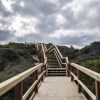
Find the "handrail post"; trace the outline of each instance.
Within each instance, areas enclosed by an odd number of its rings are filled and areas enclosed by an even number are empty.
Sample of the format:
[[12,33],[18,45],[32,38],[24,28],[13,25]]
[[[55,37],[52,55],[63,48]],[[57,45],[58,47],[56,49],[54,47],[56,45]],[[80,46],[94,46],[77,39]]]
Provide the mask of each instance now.
[[[44,66],[42,66],[41,69],[41,74],[43,72],[44,68]],[[43,81],[44,74],[41,79]]]
[[95,81],[95,86],[96,96],[96,100],[100,100],[100,82],[96,80]]
[[70,77],[70,63],[68,63],[67,66],[68,67],[67,72],[68,77]]
[[15,100],[22,100],[23,92],[23,82],[18,83],[15,87]]
[[[34,76],[35,80],[38,80],[38,71],[37,69],[34,73]],[[35,87],[35,92],[38,93],[38,83]]]
[[[78,80],[81,80],[81,74],[80,70],[77,69],[77,74]],[[78,93],[82,92],[82,87],[78,82]]]
[[44,65],[44,70],[46,70],[45,74],[44,74],[46,78],[47,74],[47,65],[48,64]]
[[[71,74],[70,73],[71,79],[72,82],[74,79],[73,75]],[[73,68],[70,64],[70,71],[73,72]]]

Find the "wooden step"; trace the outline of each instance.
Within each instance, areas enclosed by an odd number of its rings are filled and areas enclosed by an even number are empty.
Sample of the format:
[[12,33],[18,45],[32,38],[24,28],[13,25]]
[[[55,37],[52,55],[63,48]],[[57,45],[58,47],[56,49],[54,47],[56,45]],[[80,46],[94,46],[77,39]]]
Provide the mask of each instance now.
[[58,71],[62,70],[66,70],[66,68],[48,68],[48,70],[60,70]]
[[50,63],[52,62],[48,63],[48,65],[58,65],[59,67],[59,63]]
[[56,61],[56,57],[54,56],[47,56],[48,59],[50,59],[54,60],[55,59]]
[[51,68],[60,68],[60,66],[58,65],[49,65],[46,67]]
[[48,73],[48,76],[66,76],[66,73]]
[[49,52],[45,54],[47,55],[45,56],[54,56],[54,52]]
[[48,76],[66,76],[66,68],[48,68]]
[[84,98],[83,97],[82,93],[78,93],[77,90],[78,90],[76,84],[73,83],[75,82],[70,81],[70,77],[62,76],[49,76],[51,77],[46,77],[44,80],[44,81],[41,85],[39,89],[37,94],[35,95],[34,99],[31,100],[88,100]]
[[57,63],[48,63],[48,65],[53,66],[59,66],[59,64]]
[[66,71],[48,71],[48,73],[66,73]]
[[47,53],[46,54],[47,58],[50,59],[56,59],[56,57],[54,53],[53,51],[53,53],[51,52]]
[[56,60],[50,60],[52,59],[48,60],[47,59],[48,63],[58,63],[58,61]]

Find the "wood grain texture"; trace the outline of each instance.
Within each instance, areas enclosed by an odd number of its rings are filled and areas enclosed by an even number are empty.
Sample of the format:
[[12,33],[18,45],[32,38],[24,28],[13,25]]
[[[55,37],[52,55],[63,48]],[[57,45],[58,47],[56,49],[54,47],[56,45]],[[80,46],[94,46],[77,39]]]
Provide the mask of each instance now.
[[75,82],[71,82],[69,77],[65,77],[67,76],[63,77],[46,77],[44,81],[41,85],[41,86],[38,91],[38,92],[34,98],[33,100],[84,100],[83,96],[79,93],[77,91],[77,86],[73,83]]
[[86,68],[77,64],[73,63],[71,63],[72,66],[84,73],[96,80],[100,82],[100,74],[96,72]]

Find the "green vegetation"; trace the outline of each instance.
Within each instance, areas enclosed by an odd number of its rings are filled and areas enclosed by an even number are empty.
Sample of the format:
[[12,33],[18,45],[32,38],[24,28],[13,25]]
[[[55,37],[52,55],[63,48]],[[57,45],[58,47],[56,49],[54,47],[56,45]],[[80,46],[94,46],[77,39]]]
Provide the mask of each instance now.
[[71,46],[70,48],[65,46],[58,46],[58,47],[60,51],[64,57],[68,56],[69,58],[69,60],[75,59],[75,56],[76,58],[78,51],[79,53],[79,50],[74,48],[74,47]]
[[[11,43],[4,45],[0,45],[0,82],[2,82],[16,75],[17,75],[22,72],[30,68],[35,66],[35,62],[37,62],[35,58],[34,60],[34,58],[36,54],[35,46],[34,44],[30,44],[16,43]],[[12,89],[2,96],[0,96],[0,100],[14,100],[14,89]],[[28,89],[33,80],[32,81],[31,77],[29,77],[25,80],[24,81],[24,92]]]
[[[61,51],[62,55],[66,57],[67,56],[68,56],[70,61],[73,62],[77,63],[87,68],[96,72],[100,73],[100,41],[95,41],[97,42],[94,42],[89,45],[84,47],[85,48],[79,49],[80,50],[74,48],[71,46],[70,48],[65,46],[58,46],[59,50]],[[95,80],[90,77],[87,75],[83,73],[81,74],[82,76],[81,75],[82,79],[82,81],[94,94],[95,92]],[[74,68],[74,73],[76,73],[76,71]]]
[[87,68],[97,72],[100,73],[100,59],[96,59],[94,60],[89,60],[81,62],[81,65],[86,67]]
[[[93,60],[89,60],[81,62],[80,64],[85,67],[96,72],[100,73],[100,59],[97,59]],[[95,93],[95,80],[85,74],[82,75],[82,76],[84,84],[94,93]]]
[[24,71],[31,67],[33,67],[35,62],[37,62],[32,56],[36,55],[35,47],[33,43],[33,45],[20,43],[11,43],[4,45],[0,45],[0,82],[1,82],[18,74],[19,73]]
[[49,48],[54,44],[51,43],[47,43],[49,44],[46,44],[47,50]]
[[[10,43],[6,45],[0,45],[0,82],[1,82],[18,74],[34,66],[34,63],[37,61],[31,56],[36,55],[36,52],[34,44],[33,45],[20,43]],[[72,62],[79,63],[81,65],[87,68],[97,72],[100,73],[100,42],[98,41],[99,42],[94,42],[89,45],[84,47],[85,48],[80,49],[76,49],[72,46],[68,47],[64,46],[58,46],[59,49],[64,57],[68,56],[71,63]],[[82,80],[85,85],[94,93],[95,93],[95,86],[94,88],[95,81],[91,78],[85,74],[83,72],[82,75]],[[31,79],[30,81],[26,80],[26,81],[28,85],[23,86],[25,87],[25,90],[27,86],[29,86]],[[47,47],[48,48],[53,45],[50,43],[46,45]],[[7,99],[1,98],[0,99],[1,100],[7,100],[8,98]],[[9,94],[8,92],[8,97],[10,97]],[[12,96],[12,93],[11,94]]]

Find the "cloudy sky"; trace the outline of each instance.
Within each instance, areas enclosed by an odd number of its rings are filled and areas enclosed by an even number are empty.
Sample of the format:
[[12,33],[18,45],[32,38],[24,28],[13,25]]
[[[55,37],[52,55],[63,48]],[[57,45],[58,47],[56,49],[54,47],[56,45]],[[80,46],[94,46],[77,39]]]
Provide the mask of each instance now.
[[82,47],[94,41],[99,41],[100,39],[100,0],[0,0],[0,43],[14,42],[24,42],[26,41],[31,42],[35,41],[36,42],[44,42],[48,43],[51,42],[55,44],[66,45],[73,45],[76,47]]

